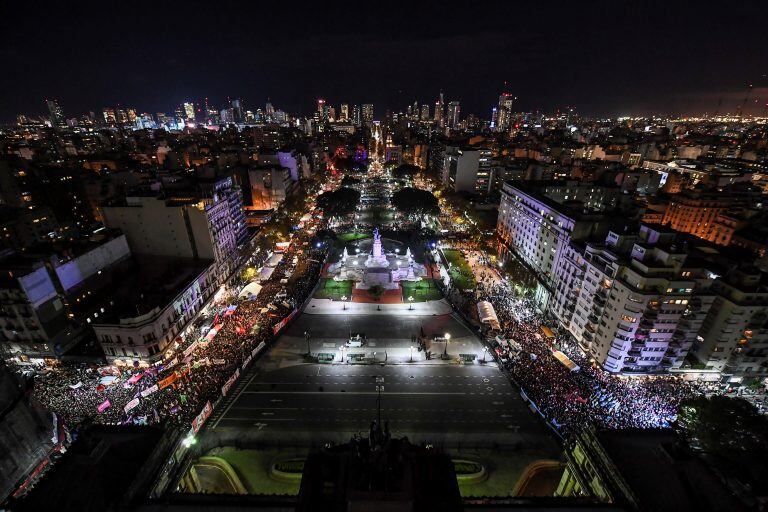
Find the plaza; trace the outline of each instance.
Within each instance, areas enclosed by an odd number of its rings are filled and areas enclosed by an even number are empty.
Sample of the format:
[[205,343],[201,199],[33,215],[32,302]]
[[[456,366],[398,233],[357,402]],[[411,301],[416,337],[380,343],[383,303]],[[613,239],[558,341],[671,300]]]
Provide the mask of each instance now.
[[[378,416],[378,386],[382,387],[381,420],[389,422],[394,433],[425,442],[453,444],[540,446],[547,454],[556,455],[556,443],[540,419],[531,413],[521,397],[490,357],[482,364],[483,345],[474,333],[449,308],[442,314],[414,314],[406,309],[371,313],[359,313],[348,308],[373,305],[367,304],[348,304],[345,312],[333,301],[337,314],[305,312],[294,321],[243,378],[237,393],[218,409],[208,428],[215,433],[235,433],[264,441],[275,440],[285,431],[292,431],[292,440],[311,444],[322,441],[346,442],[352,434],[365,431]],[[426,336],[451,334],[446,358],[425,359],[425,354],[414,349],[413,337],[423,332]],[[367,338],[363,347],[341,349],[350,334],[364,332]],[[326,353],[335,355],[332,362],[321,364],[306,356],[308,348],[311,354]],[[477,356],[474,363],[460,364],[458,355],[471,352]],[[351,364],[350,354],[364,354],[368,364]]]

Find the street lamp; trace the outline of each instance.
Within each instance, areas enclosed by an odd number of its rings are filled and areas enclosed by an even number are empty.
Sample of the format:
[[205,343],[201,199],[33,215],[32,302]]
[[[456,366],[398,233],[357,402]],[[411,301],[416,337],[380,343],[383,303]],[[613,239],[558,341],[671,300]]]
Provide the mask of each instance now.
[[444,355],[445,356],[447,357],[447,347],[451,337],[450,333],[447,333],[447,331],[444,335],[445,340]]
[[407,300],[409,301],[409,310],[413,310],[412,304],[414,299],[414,297],[413,296],[409,296]]
[[409,347],[410,351],[410,362],[413,362],[413,346],[411,346]]
[[310,356],[311,354],[310,339],[310,334],[307,330],[303,333],[307,343],[307,356]]
[[343,303],[343,310],[346,310],[346,301],[349,299],[345,296],[342,296],[341,299]]
[[346,347],[345,345],[341,345],[340,347],[341,353],[341,363],[344,364],[346,360],[345,359],[345,351]]
[[483,357],[482,362],[485,363],[486,361],[486,355],[488,351],[488,347],[484,346],[483,349]]

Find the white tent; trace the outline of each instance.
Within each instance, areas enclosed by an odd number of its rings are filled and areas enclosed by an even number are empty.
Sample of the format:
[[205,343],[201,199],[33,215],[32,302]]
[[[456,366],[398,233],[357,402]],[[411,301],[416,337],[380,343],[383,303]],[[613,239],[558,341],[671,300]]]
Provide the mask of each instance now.
[[580,367],[569,358],[562,352],[557,350],[553,350],[553,356],[561,363],[572,372],[576,372],[580,370]]
[[266,268],[267,267],[274,267],[278,265],[283,258],[283,254],[281,253],[274,253],[265,263]]
[[486,301],[482,301],[477,303],[478,317],[482,324],[490,326],[493,330],[500,330],[500,324],[499,322],[493,306],[490,302]]
[[252,296],[257,297],[263,286],[255,282],[251,282],[243,288],[240,292],[238,296],[240,298],[244,298]]
[[276,268],[272,267],[264,266],[260,271],[257,278],[261,281],[265,281],[269,279]]

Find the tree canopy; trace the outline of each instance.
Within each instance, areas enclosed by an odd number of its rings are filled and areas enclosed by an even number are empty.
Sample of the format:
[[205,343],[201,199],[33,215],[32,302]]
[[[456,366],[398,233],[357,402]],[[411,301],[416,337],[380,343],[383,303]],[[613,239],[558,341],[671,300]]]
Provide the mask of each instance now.
[[765,491],[764,476],[768,470],[768,418],[759,414],[753,406],[743,399],[720,396],[698,397],[685,401],[681,405],[678,423],[691,444],[700,447],[722,472],[754,487],[759,486]]
[[394,177],[400,179],[411,177],[418,173],[420,170],[420,168],[414,165],[410,164],[402,164],[394,169],[392,172]]
[[438,200],[431,192],[416,188],[409,187],[405,187],[394,193],[392,197],[392,205],[399,211],[406,215],[438,215],[440,211]]
[[353,185],[361,183],[360,179],[349,175],[345,175],[341,182],[341,186],[343,187],[347,187]]
[[333,167],[338,171],[342,172],[351,170],[353,162],[352,158],[346,157],[338,157],[333,159]]
[[317,205],[323,212],[326,217],[341,216],[353,213],[356,209],[360,200],[360,192],[346,187],[342,187],[334,191],[321,194],[317,199]]

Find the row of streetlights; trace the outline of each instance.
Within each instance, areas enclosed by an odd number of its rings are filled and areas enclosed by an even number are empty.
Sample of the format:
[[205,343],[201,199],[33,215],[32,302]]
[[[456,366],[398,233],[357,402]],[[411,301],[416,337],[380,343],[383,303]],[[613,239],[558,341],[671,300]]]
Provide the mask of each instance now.
[[[339,298],[342,301],[343,305],[343,310],[346,310],[346,302],[350,299],[346,296],[343,296]],[[407,300],[409,301],[409,310],[413,310],[413,304],[414,298],[413,296],[409,296]]]

